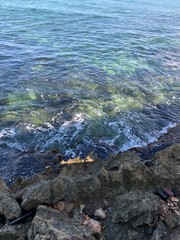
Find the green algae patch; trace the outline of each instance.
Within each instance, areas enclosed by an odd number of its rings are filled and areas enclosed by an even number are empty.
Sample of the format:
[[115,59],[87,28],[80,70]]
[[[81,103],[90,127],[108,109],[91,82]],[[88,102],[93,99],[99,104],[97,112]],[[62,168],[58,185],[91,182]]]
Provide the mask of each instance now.
[[25,113],[21,115],[21,118],[24,123],[28,123],[32,124],[36,127],[42,125],[43,123],[48,122],[49,118],[49,116],[46,110],[44,109],[38,109],[40,110],[29,112],[31,113],[25,114]]
[[104,59],[100,61],[96,61],[95,64],[98,67],[106,72],[110,75],[115,75],[123,72],[124,73],[131,75],[133,75],[136,71],[138,69],[149,69],[149,67],[148,65],[143,59],[130,57],[131,56],[127,56],[124,54],[119,54],[115,57],[113,57],[107,60],[108,59]]
[[0,114],[0,125],[5,125],[5,126],[9,124],[9,123],[13,123],[17,121],[18,117],[17,119],[17,113],[13,112],[5,112],[7,113]]
[[37,100],[37,94],[33,91],[29,91],[29,92],[22,94],[9,94],[8,97],[7,101],[9,106],[22,106],[26,105],[26,106],[30,105],[31,101],[33,101]]
[[45,109],[40,109],[38,105],[38,96],[36,92],[32,91],[28,91],[27,93],[21,94],[9,94],[7,101],[7,107],[8,111],[4,112],[2,116],[1,114],[1,119],[8,122],[12,121],[16,122],[20,121],[22,123],[28,123],[33,124],[36,126],[38,126],[46,122],[50,119],[50,117],[47,110]]
[[124,97],[120,95],[114,95],[112,98],[112,102],[113,102],[115,106],[114,111],[117,112],[122,111],[120,110],[136,109],[141,109],[143,106],[143,99],[141,99],[130,97]]

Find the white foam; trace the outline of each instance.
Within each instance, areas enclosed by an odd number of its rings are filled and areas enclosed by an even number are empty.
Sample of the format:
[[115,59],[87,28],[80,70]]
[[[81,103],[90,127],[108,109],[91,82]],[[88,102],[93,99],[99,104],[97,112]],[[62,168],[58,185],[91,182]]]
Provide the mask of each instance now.
[[29,131],[30,133],[33,129],[34,131],[34,125],[32,124],[25,124],[25,129]]
[[67,149],[65,152],[65,156],[72,158],[75,158],[76,157],[76,153],[71,149]]
[[25,123],[24,125],[26,130],[30,131],[28,132],[33,132],[38,131],[43,132],[48,131],[54,129],[54,126],[48,122],[44,122],[46,123],[42,124],[42,126],[37,127],[36,128],[34,124],[29,124]]
[[45,100],[44,95],[42,94],[40,95],[41,99],[45,102],[48,102],[48,100]]
[[36,130],[43,131],[47,131],[55,129],[54,128],[54,126],[48,122],[45,123],[41,126],[36,128]]
[[14,142],[6,142],[6,144],[8,147],[16,149],[22,151],[20,152],[25,152],[29,151],[27,150],[25,145],[22,145],[16,141],[12,141]]
[[0,132],[0,138],[5,137],[13,138],[14,137],[16,133],[15,128],[4,128],[6,129],[2,129]]
[[[132,127],[128,126],[124,118],[119,121],[117,121],[106,123],[107,125],[108,123],[108,127],[112,128],[112,130],[116,132],[112,139],[101,139],[97,142],[99,142],[101,146],[101,144],[105,144],[105,145],[110,147],[110,148],[114,147],[118,148],[118,150],[114,152],[114,149],[113,151],[114,155],[116,152],[122,151],[122,152],[134,147],[143,147],[149,144],[157,141],[159,137],[166,133],[167,133],[170,128],[174,128],[177,124],[171,123],[160,131],[154,131],[150,133],[144,132],[142,128],[142,133],[138,132],[138,137],[135,133],[134,135]],[[116,144],[116,140],[117,140],[123,136],[128,139],[125,139],[125,143],[123,145],[119,146]]]
[[[53,145],[57,144],[61,150],[62,153],[68,157],[76,157],[77,153],[82,154],[81,149],[81,143],[84,149],[84,146],[92,150],[92,148],[97,149],[101,149],[107,153],[112,150],[114,154],[115,153],[121,151],[125,151],[133,147],[140,147],[145,146],[150,143],[155,142],[162,135],[168,132],[169,129],[175,127],[177,124],[171,123],[160,131],[155,130],[155,131],[149,133],[144,131],[142,129],[135,132],[133,126],[128,125],[127,119],[123,118],[113,121],[109,121],[105,120],[103,124],[107,125],[107,131],[110,131],[110,136],[98,139],[91,139],[91,133],[86,132],[86,134],[83,133],[84,129],[87,125],[85,121],[87,117],[81,113],[77,113],[72,116],[71,120],[65,122],[57,129],[49,122],[44,123],[42,126],[36,127],[32,124],[20,124],[15,127],[7,128],[0,131],[0,144],[5,143],[8,147],[17,149],[23,152],[27,152],[30,148],[36,148],[40,150],[38,151],[43,151]],[[21,134],[28,134],[32,134],[32,138],[27,136],[28,141],[23,142],[21,139]],[[134,125],[138,120],[137,116],[135,116]],[[80,141],[80,145],[76,144]],[[134,120],[132,117],[131,121]]]
[[165,127],[160,131],[159,132],[157,135],[157,137],[161,137],[160,136],[167,133],[169,129],[176,127],[178,125],[175,123],[170,123],[169,125]]
[[125,151],[131,148],[136,147],[144,147],[151,143],[155,142],[157,141],[159,137],[168,132],[169,129],[173,128],[178,124],[172,123],[169,124],[169,125],[165,127],[160,131],[156,132],[157,133],[153,136],[147,133],[144,133],[144,136],[146,136],[147,141],[144,141],[139,138],[136,136],[130,135],[132,134],[128,135],[130,141],[126,142],[120,149],[120,151]]
[[69,156],[70,152],[73,157],[75,154],[69,146],[73,140],[77,137],[80,132],[80,131],[84,129],[84,124],[83,124],[85,120],[84,116],[82,113],[78,113],[74,115],[70,121],[65,121],[59,128],[59,129],[53,132],[52,137],[49,138],[46,142],[43,147],[46,148],[51,145],[55,143],[59,143],[61,146],[63,143],[63,147],[66,146],[65,156],[67,153]]
[[[78,113],[74,115],[71,121],[67,121],[61,125],[64,127],[77,123],[80,123],[78,125],[82,123],[83,122],[84,122],[83,114],[82,113]],[[76,125],[77,127],[77,124]]]

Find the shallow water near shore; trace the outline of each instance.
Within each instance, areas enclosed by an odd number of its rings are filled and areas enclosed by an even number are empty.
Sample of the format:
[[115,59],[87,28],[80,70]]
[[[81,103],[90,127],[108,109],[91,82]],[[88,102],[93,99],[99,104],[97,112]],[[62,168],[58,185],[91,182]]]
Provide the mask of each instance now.
[[[180,97],[179,93],[180,51],[180,30],[178,24],[180,20],[180,6],[177,1],[164,0],[147,2],[142,0],[124,1],[111,0],[87,1],[44,1],[0,0],[0,142],[0,160],[1,164],[0,173],[1,177],[9,179],[21,169],[21,175],[28,176],[42,169],[45,164],[37,164],[41,160],[36,155],[46,153],[54,149],[65,159],[77,156],[85,157],[91,150],[104,159],[111,154],[126,150],[132,147],[145,145],[152,142],[179,122]],[[46,157],[47,165],[53,157]]]

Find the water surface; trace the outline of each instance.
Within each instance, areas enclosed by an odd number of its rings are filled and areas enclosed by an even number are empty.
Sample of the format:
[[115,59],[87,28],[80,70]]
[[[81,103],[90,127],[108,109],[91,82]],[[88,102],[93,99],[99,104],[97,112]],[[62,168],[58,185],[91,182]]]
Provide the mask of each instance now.
[[71,0],[67,1],[61,0],[36,1],[28,0],[0,0],[0,152],[0,176],[6,179],[10,179],[19,174],[26,176],[30,175],[51,163],[52,156],[46,156],[46,163],[41,159],[54,148],[65,158],[79,156],[83,157],[92,151],[104,158],[111,154],[136,146],[143,146],[155,140],[169,128],[174,126],[179,120],[179,108],[180,38],[180,6],[179,1],[173,0],[148,1],[142,0],[108,0],[83,0]]

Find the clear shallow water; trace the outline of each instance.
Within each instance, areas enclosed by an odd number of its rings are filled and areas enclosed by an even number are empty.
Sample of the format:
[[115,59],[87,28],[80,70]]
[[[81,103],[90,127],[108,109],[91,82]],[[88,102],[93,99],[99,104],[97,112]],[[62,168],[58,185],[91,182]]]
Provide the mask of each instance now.
[[41,168],[42,164],[39,158],[32,158],[36,154],[46,152],[54,148],[58,150],[64,158],[83,156],[93,151],[103,157],[136,146],[143,146],[153,141],[170,127],[174,126],[179,120],[180,98],[179,94],[180,60],[180,3],[174,0],[146,1],[140,0],[104,1],[53,0],[45,1],[0,0],[0,152],[0,158],[1,164],[0,175],[7,179],[17,174],[29,175]]

